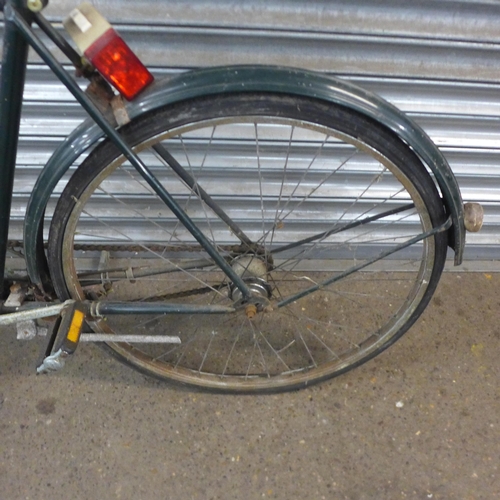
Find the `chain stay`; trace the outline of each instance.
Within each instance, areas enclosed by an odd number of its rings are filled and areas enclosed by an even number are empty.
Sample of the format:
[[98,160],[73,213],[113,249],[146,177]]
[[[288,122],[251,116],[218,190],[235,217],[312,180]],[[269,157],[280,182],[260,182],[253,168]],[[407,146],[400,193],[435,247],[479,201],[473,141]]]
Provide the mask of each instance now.
[[[118,252],[122,251],[135,252],[177,252],[193,252],[193,253],[202,251],[202,246],[186,245],[167,245],[155,244],[144,246],[146,245],[119,245],[83,244],[74,244],[74,251],[95,251],[99,252],[104,251]],[[240,245],[230,245],[222,246],[218,245],[217,248],[232,254],[245,254],[249,252],[248,246],[239,244]],[[8,249],[20,249],[24,248],[24,242],[20,240],[8,240]],[[47,245],[45,242],[44,246],[46,249]]]

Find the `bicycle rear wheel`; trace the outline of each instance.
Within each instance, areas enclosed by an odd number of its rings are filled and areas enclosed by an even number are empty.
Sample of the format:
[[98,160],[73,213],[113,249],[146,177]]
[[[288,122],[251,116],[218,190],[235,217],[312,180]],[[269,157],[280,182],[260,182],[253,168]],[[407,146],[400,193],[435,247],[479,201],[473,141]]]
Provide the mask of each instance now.
[[[404,248],[404,243],[444,223],[444,209],[432,179],[411,149],[384,127],[346,108],[310,98],[260,93],[209,96],[168,106],[134,121],[123,129],[123,134],[150,169],[264,304],[251,314],[244,310],[226,315],[189,314],[111,316],[90,325],[96,332],[179,335],[181,345],[108,343],[107,348],[122,361],[147,374],[211,390],[234,392],[266,392],[294,389],[338,375],[370,359],[388,347],[413,324],[429,302],[443,269],[447,246],[445,233],[435,234]],[[52,278],[60,299],[70,298],[230,305],[239,300],[237,289],[110,142],[105,140],[79,167],[64,190],[55,211],[50,231],[48,252]]]

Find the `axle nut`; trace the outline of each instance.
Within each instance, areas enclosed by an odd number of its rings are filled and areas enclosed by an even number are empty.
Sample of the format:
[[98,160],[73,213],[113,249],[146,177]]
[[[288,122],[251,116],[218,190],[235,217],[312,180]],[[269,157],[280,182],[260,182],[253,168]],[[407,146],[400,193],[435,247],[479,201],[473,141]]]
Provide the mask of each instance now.
[[256,316],[257,312],[257,308],[256,305],[252,304],[250,304],[246,307],[245,312],[248,319],[251,319]]
[[478,203],[464,203],[464,221],[466,230],[470,232],[478,232],[481,228],[483,224],[484,212],[482,206]]
[[27,6],[30,11],[34,12],[38,12],[42,10],[47,4],[47,0],[28,0],[27,2]]

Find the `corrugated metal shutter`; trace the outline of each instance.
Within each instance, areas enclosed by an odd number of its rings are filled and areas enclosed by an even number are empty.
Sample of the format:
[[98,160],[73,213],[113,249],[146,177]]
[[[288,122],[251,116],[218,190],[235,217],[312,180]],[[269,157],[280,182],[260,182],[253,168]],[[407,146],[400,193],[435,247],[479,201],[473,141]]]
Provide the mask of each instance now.
[[[464,199],[483,203],[486,211],[485,226],[480,233],[468,236],[466,258],[473,261],[496,259],[500,256],[500,32],[500,6],[497,2],[437,0],[420,1],[362,0],[325,1],[233,0],[212,1],[94,0],[94,4],[116,25],[124,37],[157,75],[166,76],[200,66],[249,63],[280,64],[306,68],[342,76],[385,97],[420,123],[446,155],[459,181]],[[58,143],[85,117],[68,93],[32,54],[26,87],[12,216],[11,238],[21,237],[26,204],[37,175]],[[76,4],[71,0],[52,0],[45,14],[61,28],[60,21]]]

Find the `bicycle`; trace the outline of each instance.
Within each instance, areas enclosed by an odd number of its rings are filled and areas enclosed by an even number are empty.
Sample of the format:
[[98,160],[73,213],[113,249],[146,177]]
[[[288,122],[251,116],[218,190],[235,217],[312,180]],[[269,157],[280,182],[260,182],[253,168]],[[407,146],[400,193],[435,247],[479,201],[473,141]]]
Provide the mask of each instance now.
[[[343,81],[300,69],[260,66],[219,67],[188,72],[169,80],[152,82],[146,71],[143,83],[136,88],[141,62],[119,52],[104,53],[115,32],[86,4],[71,12],[68,30],[76,30],[76,38],[98,25],[101,35],[78,52],[41,15],[47,0],[2,0],[5,29],[0,95],[0,273],[4,290],[9,217],[27,49],[31,46],[90,115],[57,149],[41,173],[27,208],[23,245],[29,284],[15,285],[1,309],[0,324],[57,315],[38,372],[59,370],[81,340],[97,342],[117,359],[146,374],[203,389],[239,393],[271,392],[302,388],[346,372],[384,351],[412,326],[428,304],[443,271],[448,245],[453,249],[457,266],[462,260],[466,229],[479,230],[483,216],[479,204],[463,205],[459,187],[444,157],[421,128],[384,99]],[[90,83],[85,93],[55,58],[32,28],[35,22]],[[58,181],[81,157],[85,157],[66,185],[53,214],[47,241],[42,237],[48,200]],[[128,221],[124,228],[113,224],[116,210]],[[123,84],[117,75],[123,72],[127,83]]]

